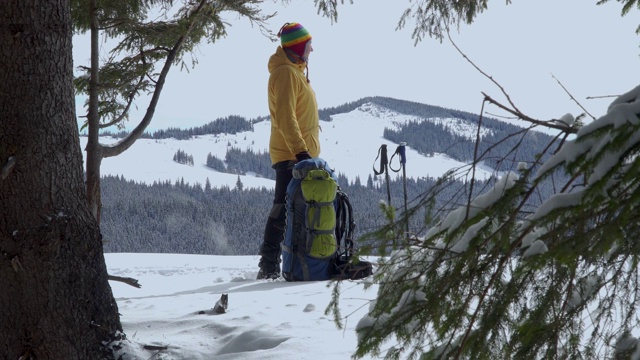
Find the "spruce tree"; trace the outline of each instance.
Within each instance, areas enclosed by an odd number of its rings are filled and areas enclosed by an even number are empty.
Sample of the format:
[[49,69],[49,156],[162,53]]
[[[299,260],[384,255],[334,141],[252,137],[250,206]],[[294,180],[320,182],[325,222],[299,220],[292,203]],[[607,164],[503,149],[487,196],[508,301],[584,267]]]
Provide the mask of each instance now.
[[[640,325],[635,303],[640,295],[640,245],[636,240],[640,235],[640,187],[637,180],[640,167],[640,86],[615,99],[605,116],[584,127],[570,115],[570,124],[547,123],[563,132],[544,152],[524,161],[478,195],[472,167],[485,159],[482,153],[475,152],[470,170],[460,169],[452,171],[424,193],[417,205],[397,219],[389,207],[381,205],[389,224],[368,235],[379,244],[368,250],[383,254],[372,283],[378,286],[376,297],[357,326],[358,346],[355,357],[380,354],[389,341],[398,345],[385,350],[384,357],[390,359],[567,359],[637,358],[640,342],[634,335]],[[416,23],[412,37],[419,43],[425,35],[442,39],[451,25],[470,23],[487,7],[487,0],[446,1],[442,0],[424,0],[405,12],[400,21],[400,29],[412,18]],[[447,206],[434,207],[438,194],[445,192],[451,178],[461,178],[465,170],[471,179],[465,188],[455,194]],[[430,229],[426,236],[418,237],[405,233],[404,226],[419,210],[426,209],[425,226]],[[337,310],[339,288],[337,284],[327,312],[333,310],[338,326],[342,320]],[[619,0],[623,5],[623,16],[640,4],[639,0]],[[541,189],[546,181],[555,182],[555,193],[545,196]],[[539,198],[540,205],[531,207],[528,199]],[[570,134],[576,134],[575,139],[567,141]]]
[[[404,218],[395,219],[371,237],[388,240],[377,249],[381,254],[395,244],[395,249],[381,260],[373,282],[379,284],[376,298],[357,327],[359,341],[356,357],[380,353],[382,343],[395,338],[400,344],[386,353],[386,358],[463,359],[581,359],[622,358],[639,348],[640,342],[632,335],[640,325],[635,302],[640,295],[640,273],[637,267],[640,257],[640,182],[637,176],[640,166],[640,86],[618,98],[610,107],[608,113],[589,125],[580,128],[580,122],[573,123],[567,132],[578,131],[575,139],[566,142],[559,136],[547,150],[555,153],[544,163],[534,159],[509,172],[479,196],[469,197],[473,180],[453,201],[463,205],[448,212],[431,209],[435,195],[446,187],[444,179],[422,196],[420,204],[406,214],[410,218],[418,207],[429,208],[430,229],[424,237],[407,237],[403,230]],[[560,173],[570,174],[555,192],[534,209],[527,208],[527,199],[537,195],[541,182]]]
[[[212,43],[227,35],[227,25],[222,14],[232,12],[248,19],[266,34],[271,33],[263,24],[272,15],[263,15],[258,7],[263,0],[232,0],[224,1],[202,0],[190,0],[177,3],[171,0],[71,0],[71,6],[74,30],[81,34],[89,32],[91,41],[91,62],[89,66],[80,66],[83,74],[75,79],[76,92],[88,95],[86,121],[88,135],[86,165],[86,192],[92,214],[100,222],[101,197],[100,188],[100,166],[103,158],[116,156],[127,150],[142,135],[152,119],[169,71],[175,64],[185,68],[190,57],[193,65],[197,63],[194,52],[199,44]],[[142,92],[151,96],[146,113],[131,132],[114,146],[105,146],[99,142],[99,130],[113,126],[121,128],[129,117],[130,107]],[[115,44],[107,53],[106,62],[100,65],[100,36],[105,44]]]

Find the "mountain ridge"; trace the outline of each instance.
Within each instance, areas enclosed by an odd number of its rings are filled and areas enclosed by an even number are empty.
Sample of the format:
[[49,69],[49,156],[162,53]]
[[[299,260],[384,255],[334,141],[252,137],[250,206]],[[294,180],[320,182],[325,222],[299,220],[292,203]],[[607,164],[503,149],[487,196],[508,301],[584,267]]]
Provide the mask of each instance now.
[[[330,123],[332,115],[348,113],[369,102],[389,109],[404,115],[410,115],[425,118],[457,118],[476,123],[479,115],[464,111],[411,101],[379,96],[372,96],[363,98],[337,106],[319,109],[319,118]],[[229,133],[235,133],[252,129],[250,125],[263,121],[269,121],[269,115],[248,119],[238,115],[229,115],[214,120],[203,125],[184,128],[174,127],[144,133],[140,138],[150,138],[155,139],[175,137],[179,139],[185,139],[189,136]],[[525,125],[515,125],[512,121],[501,120],[484,116],[483,120],[484,126],[493,126],[496,122],[510,125],[516,128],[521,128]],[[120,138],[125,136],[130,132],[124,131],[115,132],[105,131],[101,135]]]
[[[325,115],[329,114],[329,121],[322,120],[321,156],[353,182],[357,176],[363,181],[373,174],[374,160],[381,145],[385,144],[391,153],[402,141],[407,144],[407,168],[409,177],[440,176],[449,170],[472,162],[478,115],[427,105],[381,97],[370,97],[335,108],[321,110]],[[217,167],[218,172],[214,173],[212,167],[207,167],[209,156],[214,157],[227,168],[225,162],[229,149],[235,149],[260,155],[268,152],[268,134],[270,127],[267,118],[249,120],[236,116],[218,119],[201,127],[185,129],[172,128],[156,132],[138,140],[131,149],[117,157],[103,160],[102,174],[116,176],[122,175],[128,179],[148,183],[167,180],[173,181],[183,178],[189,183],[205,184],[207,177],[216,185],[220,182],[229,187],[234,187],[239,175],[245,186],[271,186],[268,182],[257,180],[268,176],[270,163],[262,164],[260,171],[238,168],[232,173],[220,172],[221,166]],[[491,145],[506,134],[523,130],[511,124],[485,118],[480,134],[484,138],[491,136]],[[194,157],[192,166],[176,167],[172,160],[178,151]],[[136,157],[150,159],[146,153],[165,157],[161,160],[150,163],[135,160]],[[488,177],[497,164],[484,164],[488,167],[481,177]],[[101,143],[115,142],[119,136],[112,137],[102,136]],[[430,114],[442,116],[456,114],[462,117],[423,117]],[[548,135],[540,134],[538,143],[550,140]],[[348,164],[342,164],[342,157],[348,157]],[[415,172],[421,166],[429,171]],[[140,150],[144,147],[156,148],[156,150]],[[87,137],[81,137],[83,147]],[[143,170],[148,175],[135,174]],[[161,145],[171,149],[169,154]],[[260,175],[250,179],[252,173]],[[500,171],[509,170],[503,166]],[[130,168],[137,169],[132,174]],[[157,171],[148,167],[155,166]]]

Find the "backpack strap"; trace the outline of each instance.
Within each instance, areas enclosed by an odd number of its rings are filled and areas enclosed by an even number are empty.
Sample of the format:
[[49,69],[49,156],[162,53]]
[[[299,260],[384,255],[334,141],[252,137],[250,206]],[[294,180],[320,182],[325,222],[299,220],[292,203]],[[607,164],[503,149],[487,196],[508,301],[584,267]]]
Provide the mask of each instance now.
[[303,275],[303,280],[305,281],[309,281],[310,277],[309,272],[309,270],[304,254],[296,250],[295,252],[292,248],[286,246],[283,241],[280,246],[282,250],[292,254],[291,260],[293,263],[293,257],[297,257],[298,258]]
[[[319,210],[321,207],[332,206],[335,204],[332,202],[317,202],[312,200],[307,202],[307,206],[310,208],[318,209]],[[310,224],[308,224],[308,228],[310,229],[314,229],[318,226],[320,225],[320,211],[316,211],[315,210],[313,218]],[[322,233],[326,233],[330,234],[334,232],[330,231],[319,231],[318,229],[317,233],[322,234]]]
[[309,281],[310,279],[309,269],[305,258],[304,254],[297,252],[294,256],[298,257],[302,271],[304,281]]
[[353,215],[353,209],[348,197],[341,189],[338,189],[336,199],[337,199],[336,220],[336,238],[338,243],[339,251],[338,257],[340,261],[349,261],[352,255],[353,247],[353,236],[356,226]]

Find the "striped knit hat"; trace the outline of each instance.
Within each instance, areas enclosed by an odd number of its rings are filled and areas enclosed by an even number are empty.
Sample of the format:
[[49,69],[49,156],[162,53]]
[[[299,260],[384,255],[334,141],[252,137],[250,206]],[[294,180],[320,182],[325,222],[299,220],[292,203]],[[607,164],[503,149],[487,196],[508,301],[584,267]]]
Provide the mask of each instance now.
[[311,39],[311,35],[309,33],[301,24],[293,22],[284,24],[278,33],[278,35],[281,39],[281,44],[283,48],[287,48],[293,51],[301,57],[304,56],[306,46]]

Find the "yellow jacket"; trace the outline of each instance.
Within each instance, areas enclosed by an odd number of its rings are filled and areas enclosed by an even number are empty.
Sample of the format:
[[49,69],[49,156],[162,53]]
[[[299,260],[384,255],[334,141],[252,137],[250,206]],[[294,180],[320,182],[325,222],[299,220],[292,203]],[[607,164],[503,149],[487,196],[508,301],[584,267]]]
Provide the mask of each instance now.
[[319,134],[319,121],[318,108],[314,92],[309,83],[304,73],[306,63],[292,63],[288,58],[284,50],[279,46],[276,51],[270,58],[268,64],[270,75],[268,83],[268,100],[271,119],[270,156],[273,164],[287,160],[296,160],[295,154],[306,151],[313,157],[318,157],[320,153]]

